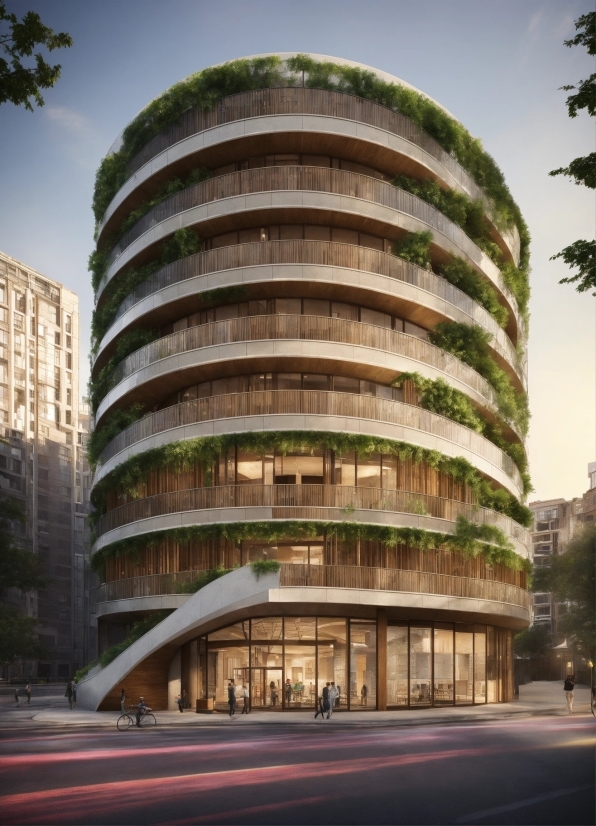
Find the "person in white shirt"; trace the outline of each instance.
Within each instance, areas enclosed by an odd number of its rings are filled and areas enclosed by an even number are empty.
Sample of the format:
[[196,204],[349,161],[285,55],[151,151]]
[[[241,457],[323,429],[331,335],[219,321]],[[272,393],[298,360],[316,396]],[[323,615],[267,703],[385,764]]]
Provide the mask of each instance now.
[[249,701],[249,689],[247,685],[243,683],[242,691],[242,695],[244,702],[243,707],[242,714],[248,714],[250,710]]
[[327,716],[327,720],[331,717],[333,710],[335,706],[338,695],[338,691],[336,687],[334,682],[331,682],[329,693],[330,707]]

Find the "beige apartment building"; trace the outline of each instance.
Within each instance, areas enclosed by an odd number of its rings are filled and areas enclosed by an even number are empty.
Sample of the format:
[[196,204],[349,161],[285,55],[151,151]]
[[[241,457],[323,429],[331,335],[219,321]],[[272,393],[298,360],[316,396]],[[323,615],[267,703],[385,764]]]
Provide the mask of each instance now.
[[84,520],[88,499],[83,459],[85,432],[84,416],[79,417],[79,319],[78,296],[63,286],[0,251],[0,434],[7,442],[0,445],[0,485],[2,492],[20,502],[26,514],[24,525],[15,524],[15,533],[20,544],[42,558],[43,569],[49,581],[47,588],[25,594],[15,591],[5,596],[27,614],[38,618],[39,639],[47,651],[47,658],[39,662],[17,663],[10,667],[4,677],[29,676],[50,679],[67,679],[89,654],[84,645],[84,600],[80,602],[79,571],[84,596],[85,562]]

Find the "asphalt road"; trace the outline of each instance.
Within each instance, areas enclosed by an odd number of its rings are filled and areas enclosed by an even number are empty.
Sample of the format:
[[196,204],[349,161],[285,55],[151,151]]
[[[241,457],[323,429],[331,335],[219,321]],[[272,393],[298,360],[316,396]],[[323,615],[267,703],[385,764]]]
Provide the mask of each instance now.
[[0,733],[0,824],[202,824],[594,824],[595,725],[591,714],[566,717],[539,717],[493,722],[412,727],[343,728],[340,718],[297,727],[252,725],[237,729],[232,724],[216,728],[131,730],[122,734],[115,730],[36,727],[33,723],[3,729]]

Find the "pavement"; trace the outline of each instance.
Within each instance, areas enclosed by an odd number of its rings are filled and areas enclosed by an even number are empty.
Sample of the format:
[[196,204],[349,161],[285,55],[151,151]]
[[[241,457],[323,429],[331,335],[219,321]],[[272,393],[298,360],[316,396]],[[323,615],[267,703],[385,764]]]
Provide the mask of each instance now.
[[[382,712],[372,711],[335,711],[330,722],[350,727],[411,726],[480,722],[539,716],[568,716],[562,681],[549,682],[535,682],[519,687],[519,699],[506,703],[440,708],[396,710]],[[61,689],[59,693],[34,694],[30,706],[23,697],[17,708],[13,696],[0,696],[0,728],[10,727],[20,723],[81,727],[114,727],[120,712],[94,712],[81,709],[70,710]],[[199,714],[189,711],[160,711],[155,712],[159,726],[177,727],[250,726],[301,726],[315,724],[313,711],[298,711],[286,713],[256,710],[247,715],[238,713],[231,719],[227,713]],[[573,716],[590,713],[590,691],[588,686],[576,686]],[[319,717],[317,724],[328,724]]]

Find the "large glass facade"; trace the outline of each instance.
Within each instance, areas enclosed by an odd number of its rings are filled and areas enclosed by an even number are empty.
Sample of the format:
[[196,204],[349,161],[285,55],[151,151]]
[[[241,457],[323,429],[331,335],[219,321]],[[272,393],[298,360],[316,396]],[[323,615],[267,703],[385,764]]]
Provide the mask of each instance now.
[[379,658],[386,659],[386,695],[388,708],[425,707],[499,702],[511,698],[511,632],[489,626],[457,623],[388,621],[386,651],[378,651],[375,620],[335,617],[273,616],[241,621],[217,630],[182,646],[182,690],[186,691],[192,706],[195,698],[213,697],[216,710],[227,710],[229,680],[233,680],[239,698],[248,687],[252,709],[284,710],[315,709],[326,684],[335,683],[338,694],[334,708],[345,710],[375,710],[377,705]]

